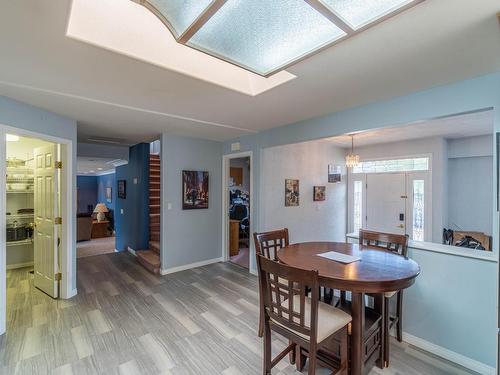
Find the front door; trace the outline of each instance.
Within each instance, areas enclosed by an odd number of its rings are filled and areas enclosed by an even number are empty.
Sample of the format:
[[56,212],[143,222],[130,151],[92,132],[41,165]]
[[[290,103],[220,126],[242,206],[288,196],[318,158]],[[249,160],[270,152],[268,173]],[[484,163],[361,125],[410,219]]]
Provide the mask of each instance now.
[[56,221],[58,214],[58,171],[56,168],[57,146],[56,144],[39,148],[34,150],[34,211],[35,219],[34,242],[34,285],[47,294],[54,298],[58,298],[58,283],[56,274],[59,272],[58,261],[58,228]]
[[406,234],[406,177],[405,173],[387,173],[383,174],[371,174],[367,175],[366,201],[366,228],[375,231],[399,234]]

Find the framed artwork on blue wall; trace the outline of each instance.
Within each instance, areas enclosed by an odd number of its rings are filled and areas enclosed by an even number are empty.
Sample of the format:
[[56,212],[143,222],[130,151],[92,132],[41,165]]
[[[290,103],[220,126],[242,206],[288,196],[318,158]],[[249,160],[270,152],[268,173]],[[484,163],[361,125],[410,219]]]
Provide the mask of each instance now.
[[105,194],[105,198],[108,203],[112,203],[112,187],[106,187]]
[[118,187],[117,194],[118,198],[122,199],[126,199],[126,180],[118,180],[117,183]]

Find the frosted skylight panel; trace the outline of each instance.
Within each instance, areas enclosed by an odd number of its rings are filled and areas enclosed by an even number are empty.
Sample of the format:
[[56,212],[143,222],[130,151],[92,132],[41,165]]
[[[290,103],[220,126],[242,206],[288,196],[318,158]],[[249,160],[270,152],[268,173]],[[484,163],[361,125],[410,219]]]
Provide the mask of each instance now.
[[212,2],[212,0],[148,0],[147,2],[150,4],[165,17],[177,35],[178,36],[182,35],[187,28],[203,13]]
[[410,3],[415,2],[412,0],[319,0],[325,5],[350,25],[354,29],[360,28]]
[[424,0],[132,0],[146,7],[160,18],[169,28],[178,42],[263,76],[268,77],[321,50],[358,33]]
[[262,75],[266,75],[346,35],[342,30],[302,0],[256,0],[250,1],[228,0],[200,29],[186,44],[227,60]]

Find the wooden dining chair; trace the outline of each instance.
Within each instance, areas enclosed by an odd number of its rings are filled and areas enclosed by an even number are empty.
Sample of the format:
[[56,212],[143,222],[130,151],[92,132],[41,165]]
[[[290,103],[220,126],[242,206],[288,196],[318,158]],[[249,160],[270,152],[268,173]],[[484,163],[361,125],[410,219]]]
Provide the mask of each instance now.
[[[308,355],[309,361],[308,375],[315,374],[317,365],[322,365],[331,369],[333,374],[347,374],[348,366],[348,349],[347,344],[348,326],[352,319],[350,315],[339,309],[319,301],[319,291],[318,272],[305,270],[285,265],[269,259],[262,255],[257,255],[260,294],[264,309],[264,360],[263,373],[267,375],[271,374],[271,369],[288,354],[295,351],[297,355],[297,360],[304,355]],[[321,348],[330,348],[331,339],[335,334],[339,339],[340,343],[339,358],[335,361],[324,361],[316,356]],[[273,359],[271,355],[271,330],[289,339],[289,345]],[[307,295],[307,287],[311,287],[311,298]]]
[[[267,258],[272,260],[277,261],[277,254],[278,250],[284,247],[289,245],[289,233],[287,228],[283,228],[283,229],[266,232],[258,233],[254,232],[254,242],[257,255],[261,255]],[[258,335],[260,337],[262,337],[264,332],[263,317],[264,316],[262,300],[260,302],[260,313]]]
[[[389,331],[396,324],[397,339],[400,343],[402,340],[403,290],[384,293],[384,312],[383,316],[384,332],[384,357],[384,361],[387,365],[389,361]],[[389,251],[396,253],[407,258],[409,236],[405,235],[386,233],[360,229],[359,234],[359,244]],[[396,314],[392,316],[390,314],[390,300],[397,295]]]

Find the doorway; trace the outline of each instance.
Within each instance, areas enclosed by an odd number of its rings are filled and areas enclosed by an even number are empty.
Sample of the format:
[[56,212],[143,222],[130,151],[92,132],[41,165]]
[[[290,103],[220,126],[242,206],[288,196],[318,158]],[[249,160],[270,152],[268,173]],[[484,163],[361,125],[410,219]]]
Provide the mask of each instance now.
[[6,134],[6,255],[7,269],[11,271],[7,275],[7,291],[18,291],[15,285],[9,285],[11,276],[13,280],[25,280],[34,287],[42,291],[53,298],[59,298],[60,261],[59,250],[61,234],[60,191],[61,168],[60,161],[61,148],[59,144],[34,138],[24,137],[13,134]]
[[360,228],[381,232],[409,235],[410,239],[420,241],[430,241],[432,234],[432,192],[430,171],[417,171],[413,172],[377,173],[360,173],[352,174],[350,185],[349,204],[349,219],[352,232],[358,232]]
[[[0,167],[4,172],[0,177],[0,225],[2,229],[0,235],[0,334],[5,332],[7,324],[7,309],[19,308],[9,294],[18,292],[23,293],[17,300],[36,300],[58,298],[70,298],[76,294],[76,290],[73,286],[73,206],[72,141],[1,125],[0,130]],[[27,298],[36,295],[36,298]]]
[[250,248],[252,228],[252,189],[251,185],[252,175],[251,165],[252,161],[251,153],[240,153],[242,154],[229,155],[224,157],[223,189],[224,193],[223,208],[225,212],[223,227],[225,229],[224,242],[224,259],[248,270],[250,269]]

